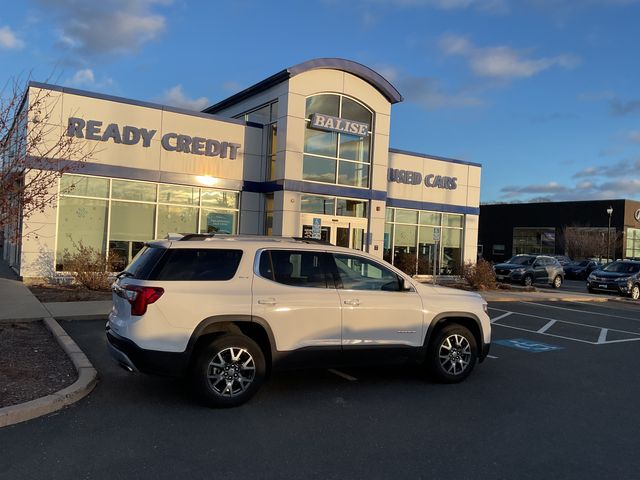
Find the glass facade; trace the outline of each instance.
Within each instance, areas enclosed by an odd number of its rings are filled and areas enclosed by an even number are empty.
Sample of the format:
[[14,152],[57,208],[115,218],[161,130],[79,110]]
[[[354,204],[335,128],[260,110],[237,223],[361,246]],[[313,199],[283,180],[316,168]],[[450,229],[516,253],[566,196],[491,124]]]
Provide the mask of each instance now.
[[384,259],[409,274],[433,274],[435,261],[437,274],[441,275],[460,274],[462,265],[462,247],[464,216],[459,214],[451,214],[428,211],[393,208],[387,208],[384,238]]
[[305,213],[328,214],[326,215],[357,217],[366,218],[367,214],[367,201],[361,200],[315,195],[301,195],[301,211]]
[[278,102],[275,101],[240,115],[235,118],[241,118],[245,121],[250,122],[257,123],[265,126],[264,131],[266,138],[266,158],[265,181],[272,181],[276,179],[276,164],[277,142],[277,129],[278,107]]
[[555,254],[556,236],[555,227],[543,228],[534,228],[516,227],[513,231],[513,255],[522,254]]
[[626,235],[626,247],[625,258],[629,258],[640,259],[640,229],[636,228],[627,228]]
[[74,245],[80,242],[106,255],[112,255],[126,263],[140,250],[146,241],[164,237],[169,233],[205,233],[210,232],[237,233],[239,192],[214,189],[76,175],[64,174],[61,179],[58,217],[56,259],[56,271],[64,270],[64,253],[74,251]]
[[349,134],[318,130],[307,127],[305,133],[303,169],[303,180],[365,188],[369,187],[370,167],[371,130],[373,123],[373,113],[362,104],[346,96],[334,94],[319,94],[306,99],[306,118],[308,123],[312,114],[318,113],[365,123],[370,126],[369,132],[363,137]]

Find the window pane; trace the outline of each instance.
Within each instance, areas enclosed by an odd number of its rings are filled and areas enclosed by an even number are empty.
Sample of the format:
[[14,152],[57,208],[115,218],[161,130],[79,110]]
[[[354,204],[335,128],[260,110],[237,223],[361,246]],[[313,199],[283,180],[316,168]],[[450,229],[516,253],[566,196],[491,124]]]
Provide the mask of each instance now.
[[270,120],[273,122],[277,120],[278,116],[278,103],[277,101],[271,104],[271,113]]
[[385,210],[385,220],[388,222],[393,222],[394,220],[394,214],[395,210],[396,209],[387,207]]
[[445,214],[444,217],[444,226],[457,227],[462,227],[462,215],[449,214]]
[[370,111],[360,104],[348,98],[343,97],[342,102],[342,108],[341,117],[347,119],[365,123],[369,124],[371,127],[372,121],[372,115]]
[[339,162],[339,184],[361,187],[368,187],[369,181],[369,165],[361,163],[349,162]]
[[446,228],[442,230],[442,242],[443,246],[452,247],[460,247],[461,243],[462,234],[462,230]]
[[159,187],[159,202],[164,203],[170,203],[186,205],[199,205],[199,188],[170,185],[161,185]]
[[425,211],[420,211],[420,224],[425,225],[429,225],[440,226],[441,222],[441,215],[440,213]]
[[140,204],[136,203],[112,201],[111,212],[110,235],[111,240],[144,242],[154,239],[154,233],[155,205]]
[[340,158],[351,160],[355,160],[369,163],[369,147],[370,137],[359,137],[354,135],[340,134]]
[[417,224],[418,215],[418,211],[414,210],[396,209],[396,222],[401,223],[408,223]]
[[366,217],[367,213],[367,202],[359,200],[353,200],[338,198],[337,201],[337,207],[336,214],[340,216]]
[[395,230],[395,247],[416,247],[416,242],[417,226],[403,225],[396,225]]
[[329,94],[323,94],[314,96],[306,99],[306,118],[308,118],[314,113],[321,113],[337,117],[339,114],[339,106],[340,96]]
[[270,121],[270,107],[271,106],[267,105],[259,109],[249,113],[246,116],[246,121],[249,121],[261,124],[268,124]]
[[383,259],[389,263],[393,263],[392,262],[393,229],[395,227],[391,224],[387,223],[385,226],[384,238],[383,251]]
[[342,283],[342,288],[352,290],[400,291],[400,284],[398,276],[393,272],[382,266],[368,259],[349,255],[334,254],[335,263],[337,268],[339,277]]
[[232,212],[216,210],[202,209],[201,220],[200,233],[211,233],[232,234],[236,234],[237,218],[237,212]]
[[338,134],[334,132],[326,132],[309,128],[305,128],[305,142],[304,149],[305,153],[311,153],[333,157],[337,157],[337,146]]
[[156,184],[121,180],[114,180],[112,182],[112,198],[119,199],[141,201],[156,202]]
[[433,274],[433,261],[436,255],[435,242],[433,238],[434,227],[420,227],[419,230],[418,255],[418,274]]
[[[288,285],[315,288],[327,288],[327,279],[325,273],[323,258],[325,258],[325,254],[318,252],[301,252],[282,250],[274,250],[270,252],[273,268],[273,276],[276,282]],[[265,278],[270,278],[269,271],[264,271]]]
[[201,189],[202,206],[218,207],[225,208],[238,208],[238,194],[239,193],[212,189]]
[[190,281],[223,281],[230,280],[235,275],[242,256],[242,250],[210,249],[181,249],[175,248],[167,251],[150,277],[150,280],[158,280],[171,281],[175,280]]
[[307,195],[301,195],[301,212],[312,213],[334,215],[335,209],[335,199],[331,197],[326,197]]
[[335,183],[336,177],[336,160],[304,155],[303,164],[303,179],[308,180],[327,183]]
[[169,233],[197,233],[198,208],[158,205],[158,217],[157,238],[163,238]]
[[105,200],[97,200],[61,197],[59,201],[56,270],[64,270],[64,258],[65,252],[74,253],[74,243],[81,241],[84,246],[91,247],[104,254],[106,249],[107,209],[109,203]]
[[84,196],[104,198],[108,198],[109,194],[109,180],[105,178],[91,177],[65,174],[61,177],[60,190],[61,194],[67,194],[80,196]]

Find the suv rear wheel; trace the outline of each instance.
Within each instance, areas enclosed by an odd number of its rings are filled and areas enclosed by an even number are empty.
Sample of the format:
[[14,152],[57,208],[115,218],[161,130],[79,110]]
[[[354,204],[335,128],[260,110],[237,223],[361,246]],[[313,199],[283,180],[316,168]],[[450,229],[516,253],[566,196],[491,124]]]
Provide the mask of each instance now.
[[560,287],[562,284],[562,277],[559,275],[557,275],[553,280],[552,284],[553,288],[560,288]]
[[474,336],[466,327],[456,324],[450,324],[438,331],[429,346],[426,361],[426,366],[435,379],[443,383],[456,383],[465,379],[472,372],[477,360],[477,345]]
[[640,285],[638,284],[634,284],[631,289],[630,293],[630,297],[634,300],[636,300],[640,299]]
[[265,377],[265,359],[262,350],[252,339],[242,335],[223,335],[213,341],[202,350],[197,358],[192,372],[194,386],[206,404],[213,407],[232,407],[240,405],[250,399],[260,387]]
[[523,277],[522,284],[527,287],[532,285],[533,283],[533,276],[529,274],[528,274]]

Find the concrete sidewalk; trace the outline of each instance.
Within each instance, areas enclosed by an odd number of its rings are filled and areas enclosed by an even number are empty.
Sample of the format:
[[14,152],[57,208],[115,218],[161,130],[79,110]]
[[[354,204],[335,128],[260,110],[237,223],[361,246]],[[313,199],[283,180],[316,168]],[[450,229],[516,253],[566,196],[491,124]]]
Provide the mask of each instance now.
[[18,278],[5,262],[0,261],[0,321],[5,320],[39,320],[50,316],[50,314],[31,292]]

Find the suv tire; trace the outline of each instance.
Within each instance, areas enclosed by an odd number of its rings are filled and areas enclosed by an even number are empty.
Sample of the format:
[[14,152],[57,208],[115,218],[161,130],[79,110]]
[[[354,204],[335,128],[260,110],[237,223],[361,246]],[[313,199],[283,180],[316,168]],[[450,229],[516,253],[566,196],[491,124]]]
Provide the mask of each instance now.
[[533,276],[529,274],[528,274],[523,277],[522,282],[523,285],[529,287],[527,286],[532,286],[534,282],[533,280]]
[[630,297],[634,300],[636,300],[640,299],[640,285],[638,284],[634,284],[631,289],[630,293]]
[[197,392],[205,403],[212,407],[234,407],[240,405],[250,399],[263,383],[265,376],[265,357],[260,347],[251,338],[241,335],[231,335],[227,334],[215,339],[200,352],[194,364],[192,372],[192,381]]
[[556,289],[559,288],[562,284],[562,278],[560,275],[556,275],[553,280],[551,286]]
[[465,379],[472,372],[477,360],[477,345],[474,336],[466,327],[456,324],[450,324],[438,331],[428,347],[426,361],[426,366],[435,379],[442,383],[456,383]]

